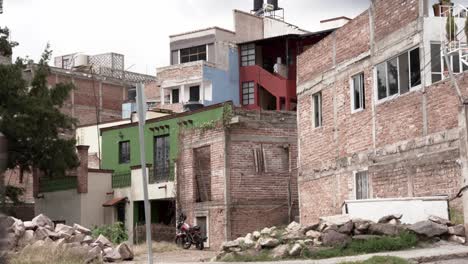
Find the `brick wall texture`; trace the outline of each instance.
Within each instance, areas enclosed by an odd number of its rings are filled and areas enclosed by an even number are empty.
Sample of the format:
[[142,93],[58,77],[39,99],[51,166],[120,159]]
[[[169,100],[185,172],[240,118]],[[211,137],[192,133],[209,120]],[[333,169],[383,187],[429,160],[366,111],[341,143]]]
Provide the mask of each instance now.
[[97,117],[96,112],[99,111],[99,121],[103,122],[121,119],[122,110],[122,104],[127,98],[127,90],[130,85],[123,83],[112,83],[108,81],[99,80],[99,78],[91,79],[92,78],[74,76],[69,74],[63,74],[52,71],[48,78],[48,84],[52,86],[58,83],[74,83],[75,89],[71,93],[69,98],[63,106],[62,111],[78,120],[78,125],[97,124]]
[[[313,223],[318,217],[341,213],[341,206],[346,199],[355,199],[354,172],[368,170],[370,198],[416,197],[438,195],[454,196],[462,186],[460,167],[457,161],[460,157],[458,123],[459,103],[456,94],[449,81],[443,81],[427,87],[413,89],[407,93],[383,102],[375,102],[374,64],[389,58],[382,58],[383,54],[405,50],[388,51],[392,47],[384,44],[400,39],[411,39],[415,33],[410,29],[405,31],[406,27],[413,28],[419,17],[419,0],[374,0],[370,9],[305,52],[298,58],[298,120],[299,156],[298,179],[301,221],[305,223]],[[351,113],[350,81],[353,75],[364,72],[365,110]],[[322,95],[322,126],[315,129],[313,122],[312,95],[319,91]],[[467,96],[468,78],[463,74],[458,76],[464,95]],[[451,207],[461,209],[460,199],[451,202]],[[400,32],[411,32],[412,36],[405,36]]]
[[[209,239],[211,248],[218,249],[222,242],[242,236],[266,226],[283,225],[288,223],[288,193],[290,193],[292,202],[291,213],[294,218],[298,213],[297,174],[295,169],[297,165],[297,148],[296,117],[294,113],[258,112],[251,112],[243,110],[235,110],[241,121],[225,129],[219,125],[215,128],[206,130],[194,128],[188,128],[181,131],[180,151],[177,163],[178,171],[177,181],[178,185],[178,208],[187,213],[189,222],[194,223],[196,215],[207,215],[209,224]],[[200,155],[210,155],[211,177],[210,181],[211,189],[211,201],[196,203],[195,177],[197,160],[194,159],[194,150]],[[258,171],[255,163],[254,150],[259,150],[264,153],[264,166],[262,171]],[[287,192],[289,184],[292,192]],[[197,161],[208,159],[204,157]]]

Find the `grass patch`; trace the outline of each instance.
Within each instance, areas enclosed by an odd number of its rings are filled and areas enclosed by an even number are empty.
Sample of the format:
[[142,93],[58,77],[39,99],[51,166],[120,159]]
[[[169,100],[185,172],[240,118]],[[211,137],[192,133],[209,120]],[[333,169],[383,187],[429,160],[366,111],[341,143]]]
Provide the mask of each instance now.
[[384,256],[377,256],[375,257],[374,257],[365,261],[357,262],[345,262],[340,264],[407,264],[411,263],[406,260],[401,258]]
[[[85,263],[86,259],[86,254],[75,252],[68,250],[54,250],[50,248],[52,247],[45,245],[47,246],[32,248],[33,247],[28,247],[24,249],[20,252],[10,256],[8,260],[8,264],[49,264],[53,263],[68,264],[81,264]],[[91,264],[102,264],[102,261],[96,261]]]
[[[172,252],[180,250],[175,243],[163,242],[153,242],[152,245],[152,251],[156,253]],[[147,247],[146,242],[142,244],[134,245],[133,247],[134,255],[137,256],[145,254],[147,254]]]
[[248,255],[250,254],[244,255],[235,253],[229,254],[220,259],[221,262],[260,262],[273,261],[277,261],[277,259],[272,258],[270,255],[270,250],[264,250],[255,255]]
[[316,259],[332,258],[337,257],[346,256],[350,256],[362,254],[402,250],[412,248],[418,244],[417,236],[411,233],[407,232],[402,232],[399,236],[391,237],[387,237],[375,238],[367,240],[354,240],[346,246],[336,248],[328,249],[321,250],[316,252],[312,252],[305,250],[303,255],[307,258]]

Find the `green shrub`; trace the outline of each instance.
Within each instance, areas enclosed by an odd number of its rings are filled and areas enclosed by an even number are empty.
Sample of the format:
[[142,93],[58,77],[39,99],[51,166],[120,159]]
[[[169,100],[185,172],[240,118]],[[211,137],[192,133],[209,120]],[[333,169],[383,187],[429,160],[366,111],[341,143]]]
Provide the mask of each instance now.
[[350,262],[340,263],[343,264],[409,264],[409,262],[407,260],[395,257],[383,256],[375,256],[377,257],[372,257],[372,258],[365,261],[359,262]]
[[348,256],[371,253],[402,250],[412,248],[418,244],[418,240],[415,234],[404,231],[400,235],[393,237],[389,236],[374,238],[367,240],[353,240],[352,242],[345,246],[330,249],[326,249],[318,251],[312,254],[308,252],[309,258],[318,259],[330,258],[344,256]]
[[102,235],[109,239],[112,243],[117,244],[119,244],[128,240],[128,236],[127,231],[123,223],[119,222],[110,225],[106,225],[99,227],[95,227],[92,231],[92,236],[96,238],[100,235]]

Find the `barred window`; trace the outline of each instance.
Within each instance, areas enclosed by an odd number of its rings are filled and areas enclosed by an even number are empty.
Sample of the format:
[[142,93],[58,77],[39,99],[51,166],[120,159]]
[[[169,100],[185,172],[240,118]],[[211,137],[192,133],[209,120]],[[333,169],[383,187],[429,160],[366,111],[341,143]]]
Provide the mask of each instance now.
[[254,82],[244,82],[242,85],[242,93],[243,105],[250,105],[255,103],[255,94],[254,89],[255,91],[255,86]]
[[122,141],[124,142],[119,142],[119,163],[122,164],[126,164],[130,163],[130,141]]

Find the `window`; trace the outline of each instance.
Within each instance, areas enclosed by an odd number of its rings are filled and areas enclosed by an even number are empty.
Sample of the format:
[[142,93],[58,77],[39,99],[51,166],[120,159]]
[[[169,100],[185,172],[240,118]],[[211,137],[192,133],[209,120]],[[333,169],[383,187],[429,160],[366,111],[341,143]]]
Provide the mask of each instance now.
[[352,77],[351,84],[351,100],[352,110],[354,111],[358,110],[365,109],[365,101],[364,80],[364,73],[360,73]]
[[241,65],[244,66],[250,66],[255,65],[255,44],[251,43],[253,44],[242,45],[241,48]]
[[263,147],[259,148],[261,149],[253,149],[253,153],[255,169],[256,173],[259,174],[266,172],[266,168],[265,159],[264,160],[265,153]]
[[130,101],[136,101],[136,96],[137,96],[136,92],[136,88],[134,87],[130,88],[129,87],[127,94],[127,99]]
[[122,164],[126,164],[130,163],[130,141],[122,141],[124,142],[119,142],[119,163]]
[[376,65],[377,87],[377,96],[378,100],[384,99],[391,96],[408,92],[410,89],[420,85],[421,83],[420,54],[419,48],[416,48],[380,64]]
[[179,89],[174,89],[171,91],[172,95],[172,104],[180,103],[179,102]]
[[211,189],[211,147],[209,146],[201,147],[193,150],[194,164],[193,169],[194,167],[195,183],[195,200],[197,203],[211,201],[212,192]]
[[190,96],[189,101],[192,102],[199,102],[200,100],[200,86],[194,86],[190,87]]
[[202,60],[206,60],[206,45],[202,45],[200,46],[183,49],[180,50],[181,63],[184,63],[197,61]]
[[369,189],[368,172],[366,171],[362,171],[360,172],[356,172],[355,175],[355,181],[356,187],[355,185],[356,195],[356,200],[369,199]]
[[[447,65],[444,58],[442,54],[441,45],[440,43],[431,43],[431,73],[432,83],[440,81],[444,78],[444,72],[448,71]],[[460,58],[458,52],[457,54],[451,55],[449,59],[452,69],[454,73],[460,73],[468,70],[468,66],[463,63]]]
[[151,182],[162,182],[167,181],[169,177],[170,167],[170,161],[169,156],[170,150],[169,139],[169,135],[162,136],[158,136],[154,138],[154,152],[153,156],[154,160],[153,165],[154,163],[153,173],[152,177]]
[[322,126],[322,95],[320,91],[312,96],[313,112],[313,119],[314,127],[317,128]]
[[242,85],[242,97],[243,105],[250,105],[255,104],[255,91],[254,93],[255,86],[254,82],[244,82]]

